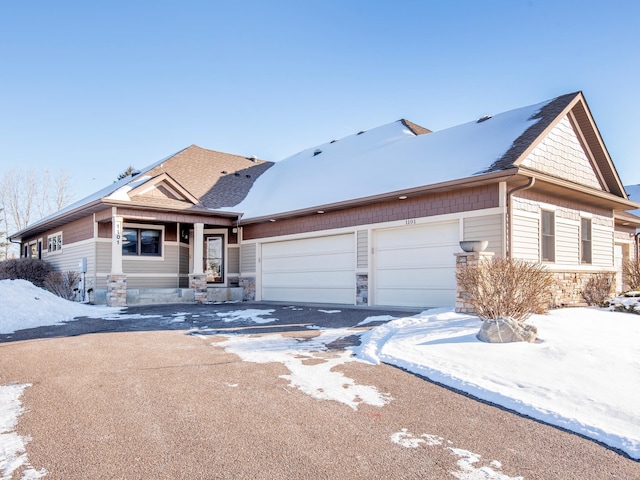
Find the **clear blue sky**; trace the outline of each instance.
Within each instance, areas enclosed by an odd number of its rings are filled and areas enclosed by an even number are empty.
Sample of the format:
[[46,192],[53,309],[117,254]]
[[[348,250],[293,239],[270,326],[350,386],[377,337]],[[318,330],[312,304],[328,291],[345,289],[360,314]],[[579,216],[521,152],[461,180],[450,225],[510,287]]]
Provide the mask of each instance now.
[[374,1],[370,0],[266,1],[33,1],[0,2],[0,174],[11,168],[44,168],[53,172],[64,169],[72,174],[76,199],[109,184],[130,164],[140,168],[191,145],[277,161],[302,149],[404,117],[435,130],[582,89],[610,153],[625,184],[640,183],[640,98],[638,91],[640,68],[640,1]]

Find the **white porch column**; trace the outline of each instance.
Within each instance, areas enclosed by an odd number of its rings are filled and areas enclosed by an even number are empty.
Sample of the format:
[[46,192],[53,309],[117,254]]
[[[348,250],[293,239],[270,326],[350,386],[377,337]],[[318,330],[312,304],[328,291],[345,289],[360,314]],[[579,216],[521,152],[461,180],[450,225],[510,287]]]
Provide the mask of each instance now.
[[199,275],[204,274],[203,266],[204,238],[204,223],[194,223],[194,234],[193,245],[194,249],[193,256],[193,270],[192,274]]
[[123,224],[123,217],[119,216],[112,216],[112,249],[111,274],[115,275],[119,275],[123,274],[122,259]]

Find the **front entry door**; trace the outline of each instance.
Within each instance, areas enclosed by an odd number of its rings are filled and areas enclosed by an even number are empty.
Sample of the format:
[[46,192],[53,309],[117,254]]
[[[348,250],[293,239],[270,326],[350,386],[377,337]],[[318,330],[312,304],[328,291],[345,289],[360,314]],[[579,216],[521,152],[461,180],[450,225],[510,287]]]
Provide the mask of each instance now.
[[224,283],[224,261],[223,254],[224,250],[223,239],[224,239],[223,235],[212,235],[205,237],[206,244],[205,242],[204,270],[207,283]]

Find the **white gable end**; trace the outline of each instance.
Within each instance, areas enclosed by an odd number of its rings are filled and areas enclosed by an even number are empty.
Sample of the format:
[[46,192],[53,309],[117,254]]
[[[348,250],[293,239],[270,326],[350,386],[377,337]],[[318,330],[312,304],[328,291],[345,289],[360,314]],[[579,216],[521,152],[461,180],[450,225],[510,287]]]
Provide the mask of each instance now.
[[545,173],[593,188],[602,189],[600,182],[568,118],[565,116],[532,151],[521,164],[521,166]]

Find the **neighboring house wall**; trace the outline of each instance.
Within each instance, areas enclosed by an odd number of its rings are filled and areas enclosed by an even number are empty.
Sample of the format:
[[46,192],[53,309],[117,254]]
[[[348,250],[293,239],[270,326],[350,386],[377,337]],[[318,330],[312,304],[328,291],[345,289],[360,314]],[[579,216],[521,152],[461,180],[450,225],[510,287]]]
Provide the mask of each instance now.
[[601,185],[596,176],[590,161],[585,154],[581,144],[568,118],[564,117],[551,131],[532,151],[522,162],[522,166],[597,189],[601,189]]

